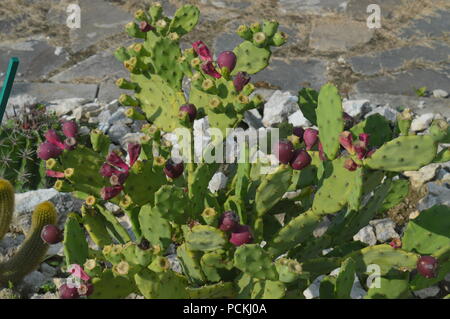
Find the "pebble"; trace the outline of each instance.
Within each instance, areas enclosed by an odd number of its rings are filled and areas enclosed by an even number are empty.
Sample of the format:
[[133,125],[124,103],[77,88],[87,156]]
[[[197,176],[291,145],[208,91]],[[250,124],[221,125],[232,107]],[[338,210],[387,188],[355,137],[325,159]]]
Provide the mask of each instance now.
[[417,132],[425,130],[429,127],[434,118],[435,115],[432,113],[427,113],[419,116],[413,120],[411,126],[410,130],[414,132]]
[[434,97],[439,98],[447,98],[449,95],[450,94],[446,91],[441,89],[437,89],[432,92]]

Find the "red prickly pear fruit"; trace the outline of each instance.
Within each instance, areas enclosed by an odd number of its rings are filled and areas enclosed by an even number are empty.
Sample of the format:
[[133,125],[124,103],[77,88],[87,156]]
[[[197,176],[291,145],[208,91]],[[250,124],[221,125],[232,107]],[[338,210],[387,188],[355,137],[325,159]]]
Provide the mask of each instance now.
[[80,297],[78,291],[79,290],[75,287],[71,288],[66,284],[63,284],[59,289],[59,293],[60,299],[77,299]]
[[106,161],[110,164],[126,171],[130,170],[129,169],[129,167],[117,153],[113,151],[107,157]]
[[175,179],[182,175],[184,170],[184,166],[183,162],[176,163],[171,159],[169,159],[166,163],[164,170],[165,173],[169,178],[174,179]]
[[398,249],[402,247],[402,242],[399,238],[395,238],[390,242],[390,246],[394,248],[394,249]]
[[300,138],[300,140],[302,139],[305,131],[302,127],[294,127],[293,130],[293,135],[294,135]]
[[350,158],[345,161],[344,166],[347,170],[351,171],[355,171],[356,170],[358,166],[357,165],[351,158]]
[[327,159],[327,158],[323,150],[323,147],[321,142],[319,142],[318,147],[319,153],[319,157],[321,161],[326,161]]
[[78,127],[75,121],[65,121],[62,126],[62,130],[64,135],[68,138],[75,138],[78,132]]
[[252,242],[253,240],[253,235],[252,235],[250,227],[246,225],[239,225],[236,230],[232,232],[230,240],[230,244],[231,243],[236,246],[240,246],[244,244],[248,244]]
[[194,104],[185,104],[181,106],[180,105],[179,111],[187,113],[191,122],[193,122],[195,119],[197,115],[197,110]]
[[130,165],[128,166],[132,167],[139,157],[139,156],[141,152],[141,145],[137,143],[129,143],[127,148],[130,162]]
[[121,172],[109,164],[108,163],[104,163],[100,169],[100,174],[104,177],[110,177],[113,175],[118,174]]
[[218,73],[213,64],[211,61],[206,61],[208,62],[203,63],[201,67],[203,72],[208,75],[213,77],[217,79],[221,78],[223,76],[219,73]]
[[250,77],[247,72],[238,72],[235,77],[233,81],[234,86],[237,92],[241,92],[245,86],[246,85],[249,83],[251,78]]
[[50,224],[43,227],[40,236],[41,234],[41,239],[46,243],[50,245],[56,244],[62,241],[63,237],[62,233],[58,227],[54,225]]
[[417,270],[423,277],[428,278],[433,278],[437,276],[438,260],[435,258],[431,256],[421,256],[418,261],[417,266]]
[[38,150],[38,157],[43,160],[47,160],[51,158],[57,158],[62,153],[63,149],[60,148],[54,144],[53,144],[49,142],[45,142],[41,144],[40,143]]
[[102,188],[100,194],[101,192],[101,198],[102,196],[103,200],[109,200],[115,197],[120,194],[120,193],[123,189],[123,186],[119,185],[114,185],[116,186],[106,187]]
[[64,149],[68,150],[72,150],[76,148],[77,143],[76,139],[72,137],[71,137],[64,139]]
[[343,131],[339,136],[339,141],[342,147],[344,147],[349,153],[353,155],[355,152],[355,150],[353,146],[353,137],[352,133],[348,131]]
[[304,150],[300,149],[295,151],[292,159],[290,163],[292,168],[295,170],[301,170],[309,166],[312,160],[310,155]]
[[283,140],[278,143],[276,151],[276,155],[279,161],[284,164],[288,164],[292,159],[294,154],[294,147],[292,143],[287,140]]
[[217,59],[217,63],[220,68],[227,68],[229,72],[232,72],[233,71],[235,67],[237,62],[237,58],[233,51],[224,51],[219,55]]
[[369,141],[370,135],[366,133],[361,133],[359,136],[359,140],[365,144],[363,145],[367,148],[369,144]]
[[309,128],[307,129],[306,129],[304,133],[303,138],[304,141],[306,146],[306,150],[311,150],[318,141],[318,131],[314,129]]
[[361,141],[356,141],[353,145],[355,151],[357,155],[360,160],[365,158],[367,153],[367,149],[365,143]]
[[209,49],[204,42],[200,41],[197,41],[192,44],[194,50],[200,58],[204,61],[213,61],[212,56]]
[[231,211],[225,211],[220,218],[219,223],[219,228],[223,231],[234,231],[239,225],[239,218],[237,214],[235,212]]
[[344,112],[343,115],[344,125],[344,129],[347,130],[351,128],[354,124],[355,122],[353,117],[348,114],[349,113]]
[[46,176],[48,176],[54,178],[64,178],[65,176],[63,172],[61,172],[50,170],[46,170]]
[[149,23],[145,21],[141,21],[139,24],[139,28],[141,32],[146,32],[144,33],[154,30],[154,27],[149,24]]
[[46,141],[62,149],[65,149],[65,145],[62,142],[60,138],[57,134],[55,130],[48,130],[44,135]]

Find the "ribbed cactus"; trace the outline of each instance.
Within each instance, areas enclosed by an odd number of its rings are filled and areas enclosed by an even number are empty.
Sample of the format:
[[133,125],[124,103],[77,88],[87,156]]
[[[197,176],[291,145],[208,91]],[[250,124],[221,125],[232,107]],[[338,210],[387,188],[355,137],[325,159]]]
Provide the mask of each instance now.
[[[52,225],[57,223],[57,213],[54,206],[51,202],[43,202],[36,207],[32,214],[32,222],[30,230],[21,246],[15,255],[8,260],[0,263],[0,285],[6,285],[10,282],[15,283],[19,282],[26,275],[36,269],[43,260],[48,249],[49,245],[42,240],[41,233],[43,228],[47,225]],[[0,234],[2,238],[9,226],[9,222],[13,213],[14,205],[14,191],[12,186],[7,180],[0,180],[0,205],[1,209],[0,214]]]

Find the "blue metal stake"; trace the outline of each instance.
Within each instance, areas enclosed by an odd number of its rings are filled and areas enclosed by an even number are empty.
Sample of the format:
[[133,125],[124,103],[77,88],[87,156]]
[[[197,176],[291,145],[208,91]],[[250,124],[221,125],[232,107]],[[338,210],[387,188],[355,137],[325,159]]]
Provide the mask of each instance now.
[[14,80],[18,67],[19,63],[19,59],[16,57],[14,57],[10,59],[7,73],[0,96],[0,122],[1,124],[6,108],[11,92]]

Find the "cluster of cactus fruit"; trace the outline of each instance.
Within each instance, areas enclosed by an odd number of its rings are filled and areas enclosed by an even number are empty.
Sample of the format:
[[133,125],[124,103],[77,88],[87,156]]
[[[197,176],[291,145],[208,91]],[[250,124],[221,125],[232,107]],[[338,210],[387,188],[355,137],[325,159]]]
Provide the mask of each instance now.
[[38,104],[24,106],[18,115],[7,120],[5,124],[0,127],[0,177],[9,180],[18,192],[37,189],[43,187],[48,187],[50,180],[46,178],[44,165],[39,159],[36,152],[37,146],[44,138],[44,134],[47,130],[59,127],[57,117],[46,113],[44,105]]
[[[198,8],[190,5],[183,6],[170,18],[164,16],[160,5],[155,4],[146,12],[142,10],[135,13],[136,21],[125,26],[129,35],[141,39],[140,43],[116,50],[116,56],[131,73],[130,80],[119,79],[116,84],[121,88],[135,91],[134,97],[121,94],[119,102],[130,107],[125,113],[133,119],[146,120],[139,143],[128,143],[127,152],[110,151],[110,138],[98,130],[93,130],[87,143],[78,143],[76,123],[66,122],[62,129],[68,140],[64,143],[55,131],[45,134],[46,141],[39,146],[38,155],[45,161],[48,175],[58,178],[54,186],[58,191],[71,193],[85,201],[80,213],[69,213],[64,230],[64,250],[67,266],[77,265],[89,280],[82,293],[90,298],[124,298],[133,292],[151,298],[304,298],[303,291],[320,275],[326,275],[320,286],[320,298],[349,298],[355,277],[364,283],[370,273],[368,265],[379,265],[381,285],[368,287],[368,298],[407,298],[414,291],[438,283],[450,270],[450,208],[445,206],[432,207],[410,222],[401,238],[393,239],[392,243],[372,246],[352,240],[354,235],[371,220],[402,201],[408,191],[408,181],[398,177],[405,170],[417,170],[430,163],[450,161],[448,149],[438,153],[438,144],[449,139],[448,124],[435,120],[428,135],[414,135],[409,129],[411,122],[404,112],[393,127],[383,116],[373,115],[358,124],[343,111],[341,97],[334,85],[326,84],[319,92],[303,88],[299,94],[299,107],[316,129],[287,126],[274,152],[280,163],[270,174],[261,174],[262,162],[251,163],[247,160],[233,164],[229,170],[229,183],[216,193],[209,192],[208,186],[212,177],[221,167],[221,163],[181,162],[171,157],[171,149],[162,139],[162,134],[184,126],[193,134],[192,121],[208,116],[209,125],[222,129],[237,127],[246,111],[259,106],[265,101],[254,92],[249,76],[262,70],[268,65],[271,54],[270,47],[283,45],[287,36],[278,30],[278,23],[271,21],[238,27],[237,33],[245,40],[233,50],[220,53],[216,61],[203,41],[182,52],[179,47],[180,38],[194,28],[199,18]],[[118,205],[131,224],[127,230],[107,207],[107,203]],[[60,289],[61,298],[79,298],[80,292],[64,284]],[[326,217],[333,220],[323,236],[315,236],[315,230]],[[167,252],[175,247],[181,271],[175,271]],[[190,91],[184,93],[182,86],[183,77],[190,78]],[[252,150],[246,145],[240,154],[250,159]],[[337,275],[329,274],[339,267]]]

